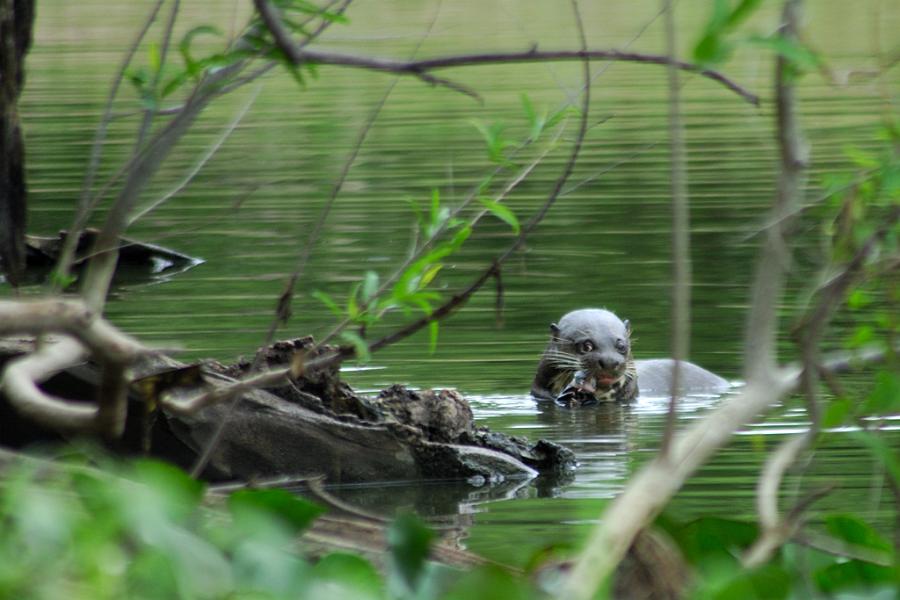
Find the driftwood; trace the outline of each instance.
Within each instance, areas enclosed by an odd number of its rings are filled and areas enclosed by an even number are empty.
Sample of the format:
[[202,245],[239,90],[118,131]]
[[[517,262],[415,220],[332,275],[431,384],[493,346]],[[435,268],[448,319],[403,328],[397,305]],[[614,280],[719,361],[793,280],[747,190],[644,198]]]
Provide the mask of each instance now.
[[[454,390],[415,392],[395,385],[376,398],[361,397],[339,380],[337,368],[289,380],[288,384],[267,390],[250,390],[227,402],[216,404],[187,415],[159,407],[178,405],[178,397],[233,384],[234,377],[251,368],[249,361],[226,367],[214,362],[186,366],[163,355],[150,355],[134,366],[135,378],[131,386],[124,436],[110,446],[122,453],[145,453],[190,468],[211,442],[223,419],[227,421],[201,476],[211,480],[250,480],[278,476],[323,476],[328,483],[426,479],[465,479],[477,484],[535,477],[538,473],[567,477],[575,464],[571,451],[547,441],[532,443],[475,426],[467,401]],[[0,396],[0,444],[19,448],[34,442],[63,439],[59,433],[47,431],[21,418]],[[93,400],[100,376],[92,364],[86,362],[60,373],[45,383],[45,390],[75,400]],[[312,346],[311,338],[279,343],[263,351],[257,363],[273,367]],[[30,351],[29,342],[11,342],[0,347],[4,361]]]
[[[187,270],[204,261],[161,246],[122,237],[119,246],[119,258],[116,270],[116,276],[119,281],[144,281],[169,277]],[[43,236],[29,235],[25,236],[26,253],[26,280],[33,282],[42,282],[56,265],[62,251],[67,235],[67,231],[62,231],[56,236]],[[98,232],[94,228],[82,231],[76,244],[77,257],[72,264],[79,271],[91,258],[90,250],[95,242]]]

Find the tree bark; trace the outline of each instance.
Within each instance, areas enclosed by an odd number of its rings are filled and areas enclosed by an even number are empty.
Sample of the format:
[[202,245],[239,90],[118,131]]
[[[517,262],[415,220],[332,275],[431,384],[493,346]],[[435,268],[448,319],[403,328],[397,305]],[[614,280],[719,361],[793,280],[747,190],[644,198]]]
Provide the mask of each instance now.
[[18,100],[24,81],[24,59],[31,43],[34,14],[34,0],[0,0],[0,267],[13,285],[19,285],[25,267],[26,188],[24,165],[24,147],[18,114]]

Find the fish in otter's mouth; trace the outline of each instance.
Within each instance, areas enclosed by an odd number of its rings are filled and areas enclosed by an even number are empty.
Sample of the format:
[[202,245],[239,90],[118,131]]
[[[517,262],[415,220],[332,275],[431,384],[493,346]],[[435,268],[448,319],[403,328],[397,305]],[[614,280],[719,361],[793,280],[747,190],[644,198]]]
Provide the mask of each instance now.
[[589,374],[583,370],[576,371],[572,376],[571,380],[555,398],[555,402],[561,406],[570,407],[587,406],[601,402],[620,400],[623,391],[633,378],[633,370],[625,369],[621,374],[600,373],[596,374]]

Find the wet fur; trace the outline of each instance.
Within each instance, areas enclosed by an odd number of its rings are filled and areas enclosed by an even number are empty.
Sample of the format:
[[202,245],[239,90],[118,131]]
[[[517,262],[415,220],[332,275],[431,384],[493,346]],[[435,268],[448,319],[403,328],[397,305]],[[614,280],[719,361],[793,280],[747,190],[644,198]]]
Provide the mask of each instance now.
[[[627,345],[627,351],[620,366],[617,379],[609,386],[598,386],[593,398],[600,402],[632,400],[637,394],[636,371],[631,351],[630,327],[611,312],[601,309],[585,309],[568,313],[560,321],[560,325],[551,324],[551,339],[541,359],[532,387],[532,394],[538,399],[555,400],[572,381],[577,371],[583,371],[593,377],[610,374],[597,366],[597,356],[618,353],[612,346],[616,339],[624,339]],[[577,352],[577,343],[585,339],[592,342],[595,351],[581,354]],[[578,327],[579,322],[586,323]]]

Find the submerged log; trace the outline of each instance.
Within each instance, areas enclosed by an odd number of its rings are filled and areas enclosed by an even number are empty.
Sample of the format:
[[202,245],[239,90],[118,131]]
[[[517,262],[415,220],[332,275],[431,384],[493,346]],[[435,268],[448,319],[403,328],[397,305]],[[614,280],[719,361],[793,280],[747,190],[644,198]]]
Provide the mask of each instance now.
[[[119,248],[119,258],[115,277],[121,283],[138,283],[166,278],[185,271],[203,262],[203,260],[157,245],[126,238],[121,238]],[[42,283],[56,265],[67,231],[62,231],[56,236],[41,236],[29,235],[25,236],[26,267],[25,280],[32,283]],[[76,275],[90,258],[89,254],[99,231],[89,228],[81,232],[78,240],[73,267]]]
[[[427,479],[465,479],[475,483],[534,478],[538,473],[569,478],[576,462],[571,451],[549,441],[530,442],[476,427],[467,401],[454,390],[416,392],[394,385],[375,398],[361,397],[340,380],[337,367],[292,380],[276,388],[249,391],[223,403],[213,405],[189,415],[177,414],[158,409],[162,393],[176,402],[178,396],[225,387],[250,370],[250,360],[227,366],[212,361],[187,366],[164,356],[154,356],[136,366],[124,437],[113,449],[125,453],[142,453],[162,458],[189,469],[215,437],[219,436],[202,477],[211,480],[250,480],[284,475],[299,476],[324,476],[328,483],[339,483]],[[71,399],[93,401],[99,375],[89,362],[62,372],[44,384],[48,391]],[[23,422],[0,396],[0,444],[19,448],[34,442],[61,439],[60,435]],[[257,362],[264,366],[275,366],[313,345],[310,337],[278,344],[263,350]],[[27,342],[0,348],[0,363],[28,350]]]

